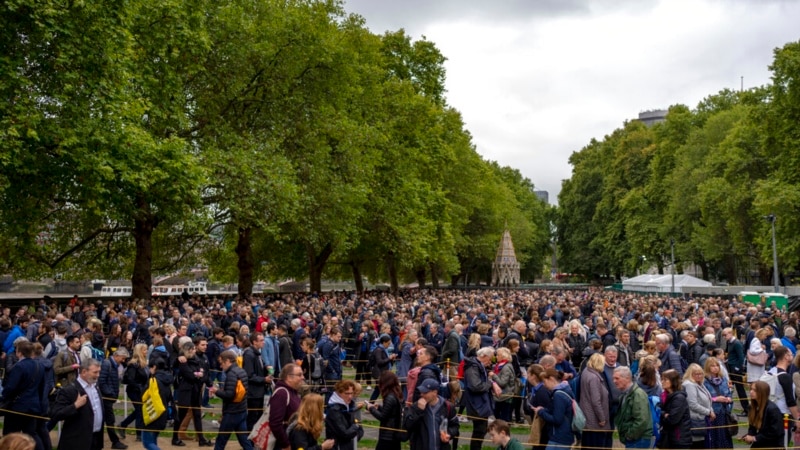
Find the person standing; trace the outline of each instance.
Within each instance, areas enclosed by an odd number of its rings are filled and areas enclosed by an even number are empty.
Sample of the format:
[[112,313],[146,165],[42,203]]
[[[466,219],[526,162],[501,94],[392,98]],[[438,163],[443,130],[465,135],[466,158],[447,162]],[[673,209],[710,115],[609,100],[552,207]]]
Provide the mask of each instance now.
[[299,409],[300,401],[300,396],[298,392],[303,383],[303,373],[301,367],[293,363],[284,365],[279,378],[275,383],[275,387],[269,402],[269,423],[270,435],[268,439],[275,441],[274,449],[284,449],[290,446],[287,427],[290,419],[295,412]]
[[597,353],[590,357],[580,379],[580,392],[582,393],[579,404],[586,417],[586,430],[582,433],[581,444],[588,447],[612,448],[612,432],[609,414],[609,395],[608,388],[603,375],[605,360],[601,354]]
[[[733,448],[733,443],[729,432],[727,420],[728,415],[731,411],[733,401],[731,397],[731,391],[729,387],[728,380],[722,376],[720,364],[717,359],[713,357],[709,357],[706,361],[704,369],[705,375],[704,386],[711,395],[712,407],[716,416],[715,420],[711,422],[710,439],[710,443],[709,448]],[[791,389],[791,376],[788,376],[790,389]]]
[[174,399],[178,413],[173,425],[172,446],[184,446],[185,434],[190,422],[193,421],[195,430],[198,436],[199,446],[212,446],[211,442],[203,436],[201,406],[202,396],[208,373],[203,367],[200,359],[197,355],[197,346],[192,342],[185,342],[180,349],[180,356],[176,359],[178,378],[177,398]]
[[[151,361],[148,367],[149,376],[156,381],[159,396],[163,405],[167,405],[173,401],[171,387],[173,380],[172,374],[167,369],[167,361],[163,359],[158,358]],[[167,423],[168,415],[165,410],[160,416],[148,424],[143,426],[142,435],[142,441],[143,447],[147,450],[159,450],[157,440],[159,433],[165,429]]]
[[141,343],[135,345],[133,354],[127,366],[123,376],[123,383],[126,387],[126,392],[130,401],[133,405],[133,411],[121,422],[122,436],[126,435],[124,428],[131,423],[135,423],[137,441],[141,441],[141,431],[144,426],[142,412],[142,396],[147,386],[149,375],[146,354],[148,345]]
[[627,367],[621,366],[613,370],[613,383],[622,395],[619,409],[615,419],[620,441],[628,448],[650,448],[653,435],[649,401],[646,393],[633,383],[631,370]]
[[[51,447],[48,435],[40,433],[44,419],[31,419],[28,415],[41,416],[47,415],[47,394],[44,390],[45,380],[45,369],[34,357],[34,344],[28,341],[23,341],[16,344],[15,350],[18,361],[10,371],[5,380],[3,392],[3,399],[8,405],[8,410],[5,414],[3,432],[4,436],[15,432],[23,432],[33,437],[36,442],[37,450]],[[42,438],[47,439],[47,442],[42,442]]]
[[686,393],[682,388],[681,380],[678,371],[670,369],[661,375],[662,386],[665,394],[665,399],[661,406],[662,414],[660,419],[661,431],[656,448],[673,449],[689,449],[692,444],[690,411]]
[[716,419],[716,415],[713,409],[712,397],[708,390],[704,387],[705,376],[702,368],[697,363],[692,363],[688,367],[683,380],[683,388],[686,392],[691,416],[691,423],[693,431],[693,439],[692,448],[709,448],[710,444],[710,423]]
[[320,353],[323,359],[324,368],[325,396],[325,401],[329,400],[333,387],[342,377],[341,346],[342,331],[337,327],[333,327],[330,332],[328,337],[320,348]]
[[404,418],[404,425],[409,435],[410,449],[415,450],[449,450],[451,438],[459,433],[459,426],[454,406],[438,394],[439,384],[433,380],[427,379],[418,387],[422,396],[407,409]]
[[119,394],[120,379],[119,378],[119,365],[126,361],[130,356],[127,350],[123,348],[118,348],[112,356],[104,360],[101,364],[101,369],[98,381],[97,386],[102,396],[103,410],[103,414],[108,436],[112,443],[111,449],[128,449],[127,445],[121,442],[115,430],[115,424],[114,405],[117,401]]
[[[393,353],[389,355],[388,349],[391,344],[391,337],[386,334],[382,334],[379,339],[379,343],[373,351],[370,360],[372,361],[371,374],[377,386],[377,383],[382,372],[390,370],[392,362],[396,358],[397,354]],[[379,394],[377,387],[371,395],[369,400],[373,401],[377,399]]]
[[58,393],[51,409],[51,421],[56,422],[63,420],[64,424],[60,438],[59,443],[70,442],[70,448],[94,450],[103,449],[103,407],[99,391],[96,386],[101,370],[101,365],[99,361],[92,359],[81,360],[79,375],[75,381],[62,388]]
[[335,442],[333,448],[336,450],[356,450],[356,442],[363,437],[364,431],[358,420],[354,416],[357,410],[352,406],[355,404],[354,399],[358,395],[355,381],[345,379],[336,384],[328,405],[325,418],[325,429],[326,439],[333,439]]
[[227,349],[220,354],[220,365],[225,375],[225,380],[222,388],[212,387],[209,393],[221,399],[223,404],[219,432],[214,448],[218,450],[224,449],[233,432],[236,432],[236,438],[244,450],[253,450],[253,445],[247,438],[245,431],[247,431],[247,409],[246,394],[242,396],[238,395],[237,390],[239,383],[246,389],[247,385],[247,374],[236,363],[237,354]]
[[722,332],[722,337],[727,343],[728,355],[727,362],[727,368],[731,383],[735,386],[743,411],[740,416],[745,417],[748,415],[749,409],[748,395],[744,380],[745,372],[745,354],[743,345],[734,335],[733,328],[725,328]]
[[[483,347],[477,351],[477,357],[465,359],[464,376],[465,388],[464,395],[468,416],[472,417],[473,423],[473,431],[470,443],[470,450],[482,450],[483,440],[487,432],[488,418],[494,413],[494,404],[493,395],[500,395],[501,387],[489,379],[487,368],[491,367],[492,359],[495,355],[495,350],[491,347]],[[417,391],[421,391],[418,386]]]
[[318,440],[322,432],[324,424],[323,407],[323,399],[319,394],[309,393],[301,401],[297,414],[297,422],[295,427],[290,433],[291,450],[330,450],[336,442],[332,439],[326,439],[322,444],[318,444]]
[[369,403],[367,405],[367,409],[374,417],[380,421],[380,426],[377,446],[375,450],[399,450],[401,445],[399,437],[396,431],[401,427],[401,419],[403,407],[402,398],[402,391],[400,386],[399,379],[395,373],[390,371],[386,371],[382,373],[378,383],[378,389],[383,399],[383,403],[380,407]]
[[783,419],[780,410],[776,404],[769,400],[770,390],[770,386],[765,382],[761,381],[757,381],[751,384],[749,393],[751,402],[751,407],[749,412],[748,421],[749,426],[747,434],[741,439],[745,442],[751,444],[751,448],[779,449],[784,448],[784,440]]
[[542,374],[543,383],[545,388],[552,393],[552,402],[550,408],[538,407],[532,408],[543,420],[548,429],[549,439],[546,448],[555,450],[561,447],[569,447],[575,442],[575,434],[572,429],[571,425],[573,416],[572,401],[574,397],[568,385],[560,382],[558,370],[553,369],[546,369]]
[[266,392],[266,386],[272,382],[272,377],[268,374],[261,355],[261,351],[265,345],[265,338],[261,332],[254,332],[251,336],[251,345],[244,350],[243,357],[243,368],[247,376],[247,428],[251,430],[264,411],[264,400]]
[[81,343],[79,335],[71,335],[65,338],[67,348],[60,352],[53,361],[54,365],[54,370],[56,378],[56,383],[65,386],[74,382],[78,375],[80,366],[80,351]]

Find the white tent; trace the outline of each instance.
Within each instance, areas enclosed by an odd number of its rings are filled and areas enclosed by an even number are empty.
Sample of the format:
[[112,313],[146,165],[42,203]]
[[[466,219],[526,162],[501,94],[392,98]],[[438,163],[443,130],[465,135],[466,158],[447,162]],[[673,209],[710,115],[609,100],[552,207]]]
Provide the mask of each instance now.
[[[672,275],[668,274],[657,274],[653,275],[649,274],[644,274],[623,281],[623,290],[627,290],[649,292],[670,292],[672,288]],[[682,288],[703,287],[710,287],[713,283],[685,274],[674,274],[674,280],[675,292],[682,292]]]

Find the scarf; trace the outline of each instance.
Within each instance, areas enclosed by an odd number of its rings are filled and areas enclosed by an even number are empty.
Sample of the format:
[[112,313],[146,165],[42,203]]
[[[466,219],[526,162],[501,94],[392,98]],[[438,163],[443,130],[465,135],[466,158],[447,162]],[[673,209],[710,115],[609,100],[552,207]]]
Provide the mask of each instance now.
[[495,365],[494,369],[494,373],[496,374],[499,374],[502,369],[508,362],[508,360],[502,360],[504,361],[500,361]]

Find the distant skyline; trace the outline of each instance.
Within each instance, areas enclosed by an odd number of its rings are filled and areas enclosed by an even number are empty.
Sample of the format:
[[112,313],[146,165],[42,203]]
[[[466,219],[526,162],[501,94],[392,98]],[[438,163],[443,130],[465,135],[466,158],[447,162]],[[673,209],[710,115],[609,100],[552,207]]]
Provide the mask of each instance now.
[[446,101],[461,112],[478,151],[483,157],[517,169],[540,190],[548,191],[550,202],[556,204],[562,180],[572,176],[568,158],[595,138],[599,140],[645,110],[666,109],[673,104],[684,104],[693,108],[704,98],[726,88],[738,90],[743,76],[745,89],[769,83],[773,50],[800,38],[800,1],[757,0],[602,0],[514,0],[490,2],[479,0],[346,0],[345,10],[365,17],[368,27],[376,33],[403,28],[416,41],[424,36],[435,44],[447,59]]

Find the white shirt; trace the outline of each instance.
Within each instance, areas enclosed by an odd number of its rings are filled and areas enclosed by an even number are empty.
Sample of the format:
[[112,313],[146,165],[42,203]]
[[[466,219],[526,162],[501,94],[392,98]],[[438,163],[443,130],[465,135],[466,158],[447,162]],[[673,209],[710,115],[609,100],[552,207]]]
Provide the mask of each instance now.
[[100,396],[95,384],[89,384],[84,379],[79,376],[77,379],[82,388],[86,391],[89,401],[94,414],[93,423],[93,432],[97,432],[102,431],[103,423],[103,408]]

